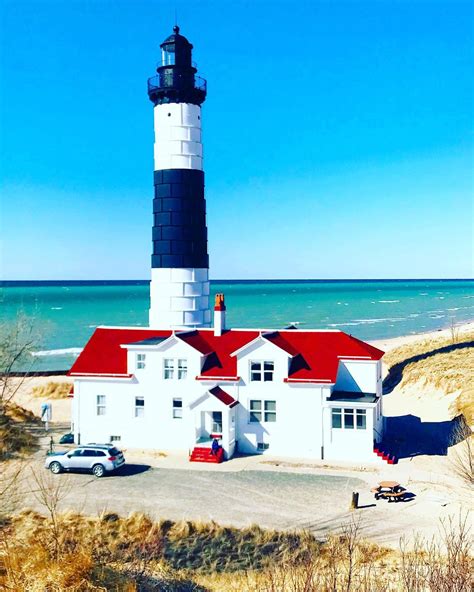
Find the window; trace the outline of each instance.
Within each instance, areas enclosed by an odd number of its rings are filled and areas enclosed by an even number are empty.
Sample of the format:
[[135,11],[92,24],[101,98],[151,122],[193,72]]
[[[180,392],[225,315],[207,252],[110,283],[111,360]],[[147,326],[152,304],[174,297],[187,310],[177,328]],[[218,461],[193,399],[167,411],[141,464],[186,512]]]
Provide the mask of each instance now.
[[174,377],[174,360],[172,359],[164,359],[164,379],[173,379]]
[[144,397],[142,396],[136,396],[135,399],[135,417],[139,418],[144,416],[144,408],[145,404]]
[[179,380],[187,379],[187,359],[164,359],[164,379],[170,380],[176,378]]
[[136,354],[136,368],[139,369],[145,369],[146,363],[146,354],[145,354],[139,353],[141,354]]
[[261,412],[262,406],[262,402],[258,400],[251,400],[250,403],[250,422],[261,422],[262,418],[262,414]]
[[249,422],[262,422],[262,420],[265,422],[276,422],[276,401],[272,400],[250,400],[249,407],[250,412],[249,417]]
[[185,359],[178,359],[178,380],[186,379],[187,375],[187,360]]
[[267,400],[265,401],[264,402],[264,421],[267,422],[276,422],[276,401],[271,401]]
[[351,429],[366,430],[366,409],[350,409],[332,408],[332,428],[341,429]]
[[97,416],[102,416],[106,414],[106,396],[104,395],[97,395],[96,402]]
[[359,429],[366,429],[366,410],[364,409],[357,409],[356,412],[356,428]]
[[116,436],[110,436],[110,442],[116,442],[121,441],[121,436],[114,435]]
[[258,442],[257,445],[257,450],[261,451],[268,450],[269,448],[269,443]]
[[173,398],[173,418],[176,419],[181,419],[183,415],[182,416],[183,410],[183,406],[182,399],[180,398]]
[[352,409],[344,409],[344,429],[354,429],[354,410]]
[[274,363],[273,361],[250,361],[250,380],[255,382],[256,381],[273,381]]
[[341,415],[342,413],[342,409],[338,408],[333,408],[332,411],[332,428],[341,428],[342,426],[342,419]]

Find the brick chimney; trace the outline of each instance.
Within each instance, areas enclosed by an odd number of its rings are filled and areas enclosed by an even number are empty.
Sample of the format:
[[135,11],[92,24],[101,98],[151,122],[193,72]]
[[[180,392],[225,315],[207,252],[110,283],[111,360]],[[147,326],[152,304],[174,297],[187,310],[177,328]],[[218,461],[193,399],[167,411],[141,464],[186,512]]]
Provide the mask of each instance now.
[[224,300],[224,293],[219,293],[215,296],[214,319],[214,336],[221,336],[226,328],[226,308]]

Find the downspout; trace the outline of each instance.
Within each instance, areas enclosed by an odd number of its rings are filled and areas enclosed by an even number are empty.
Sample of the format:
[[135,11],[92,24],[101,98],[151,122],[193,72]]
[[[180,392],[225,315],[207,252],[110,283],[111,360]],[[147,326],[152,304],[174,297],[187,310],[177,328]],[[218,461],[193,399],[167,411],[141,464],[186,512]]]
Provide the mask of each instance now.
[[320,387],[321,397],[321,439],[322,437],[321,444],[321,460],[324,460],[324,418],[325,408],[323,404],[323,387]]

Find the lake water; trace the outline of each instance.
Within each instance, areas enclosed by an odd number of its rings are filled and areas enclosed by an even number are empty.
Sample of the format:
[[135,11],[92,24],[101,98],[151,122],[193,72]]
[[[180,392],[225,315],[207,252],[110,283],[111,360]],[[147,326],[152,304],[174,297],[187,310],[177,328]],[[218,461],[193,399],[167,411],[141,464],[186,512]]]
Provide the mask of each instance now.
[[[300,328],[339,329],[366,340],[380,339],[435,330],[474,319],[474,280],[454,280],[332,281],[211,281],[212,302],[215,292],[224,292],[226,298],[228,327],[280,329],[293,322],[300,322]],[[129,282],[4,282],[0,284],[1,321],[3,326],[14,323],[19,314],[33,319],[35,333],[38,337],[34,359],[36,370],[59,370],[69,368],[97,325],[130,326],[146,326],[149,306],[149,281]]]

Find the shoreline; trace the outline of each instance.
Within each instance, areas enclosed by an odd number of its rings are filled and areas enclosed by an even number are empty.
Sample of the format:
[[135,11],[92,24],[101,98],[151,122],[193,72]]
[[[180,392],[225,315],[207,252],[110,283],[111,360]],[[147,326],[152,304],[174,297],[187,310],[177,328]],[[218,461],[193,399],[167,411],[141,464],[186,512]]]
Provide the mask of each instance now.
[[[367,343],[376,347],[387,353],[398,347],[419,341],[430,339],[435,339],[439,337],[447,337],[451,335],[451,327],[441,328],[436,330],[389,338],[373,340],[367,340]],[[454,329],[459,333],[459,336],[474,330],[474,320],[454,325]]]

